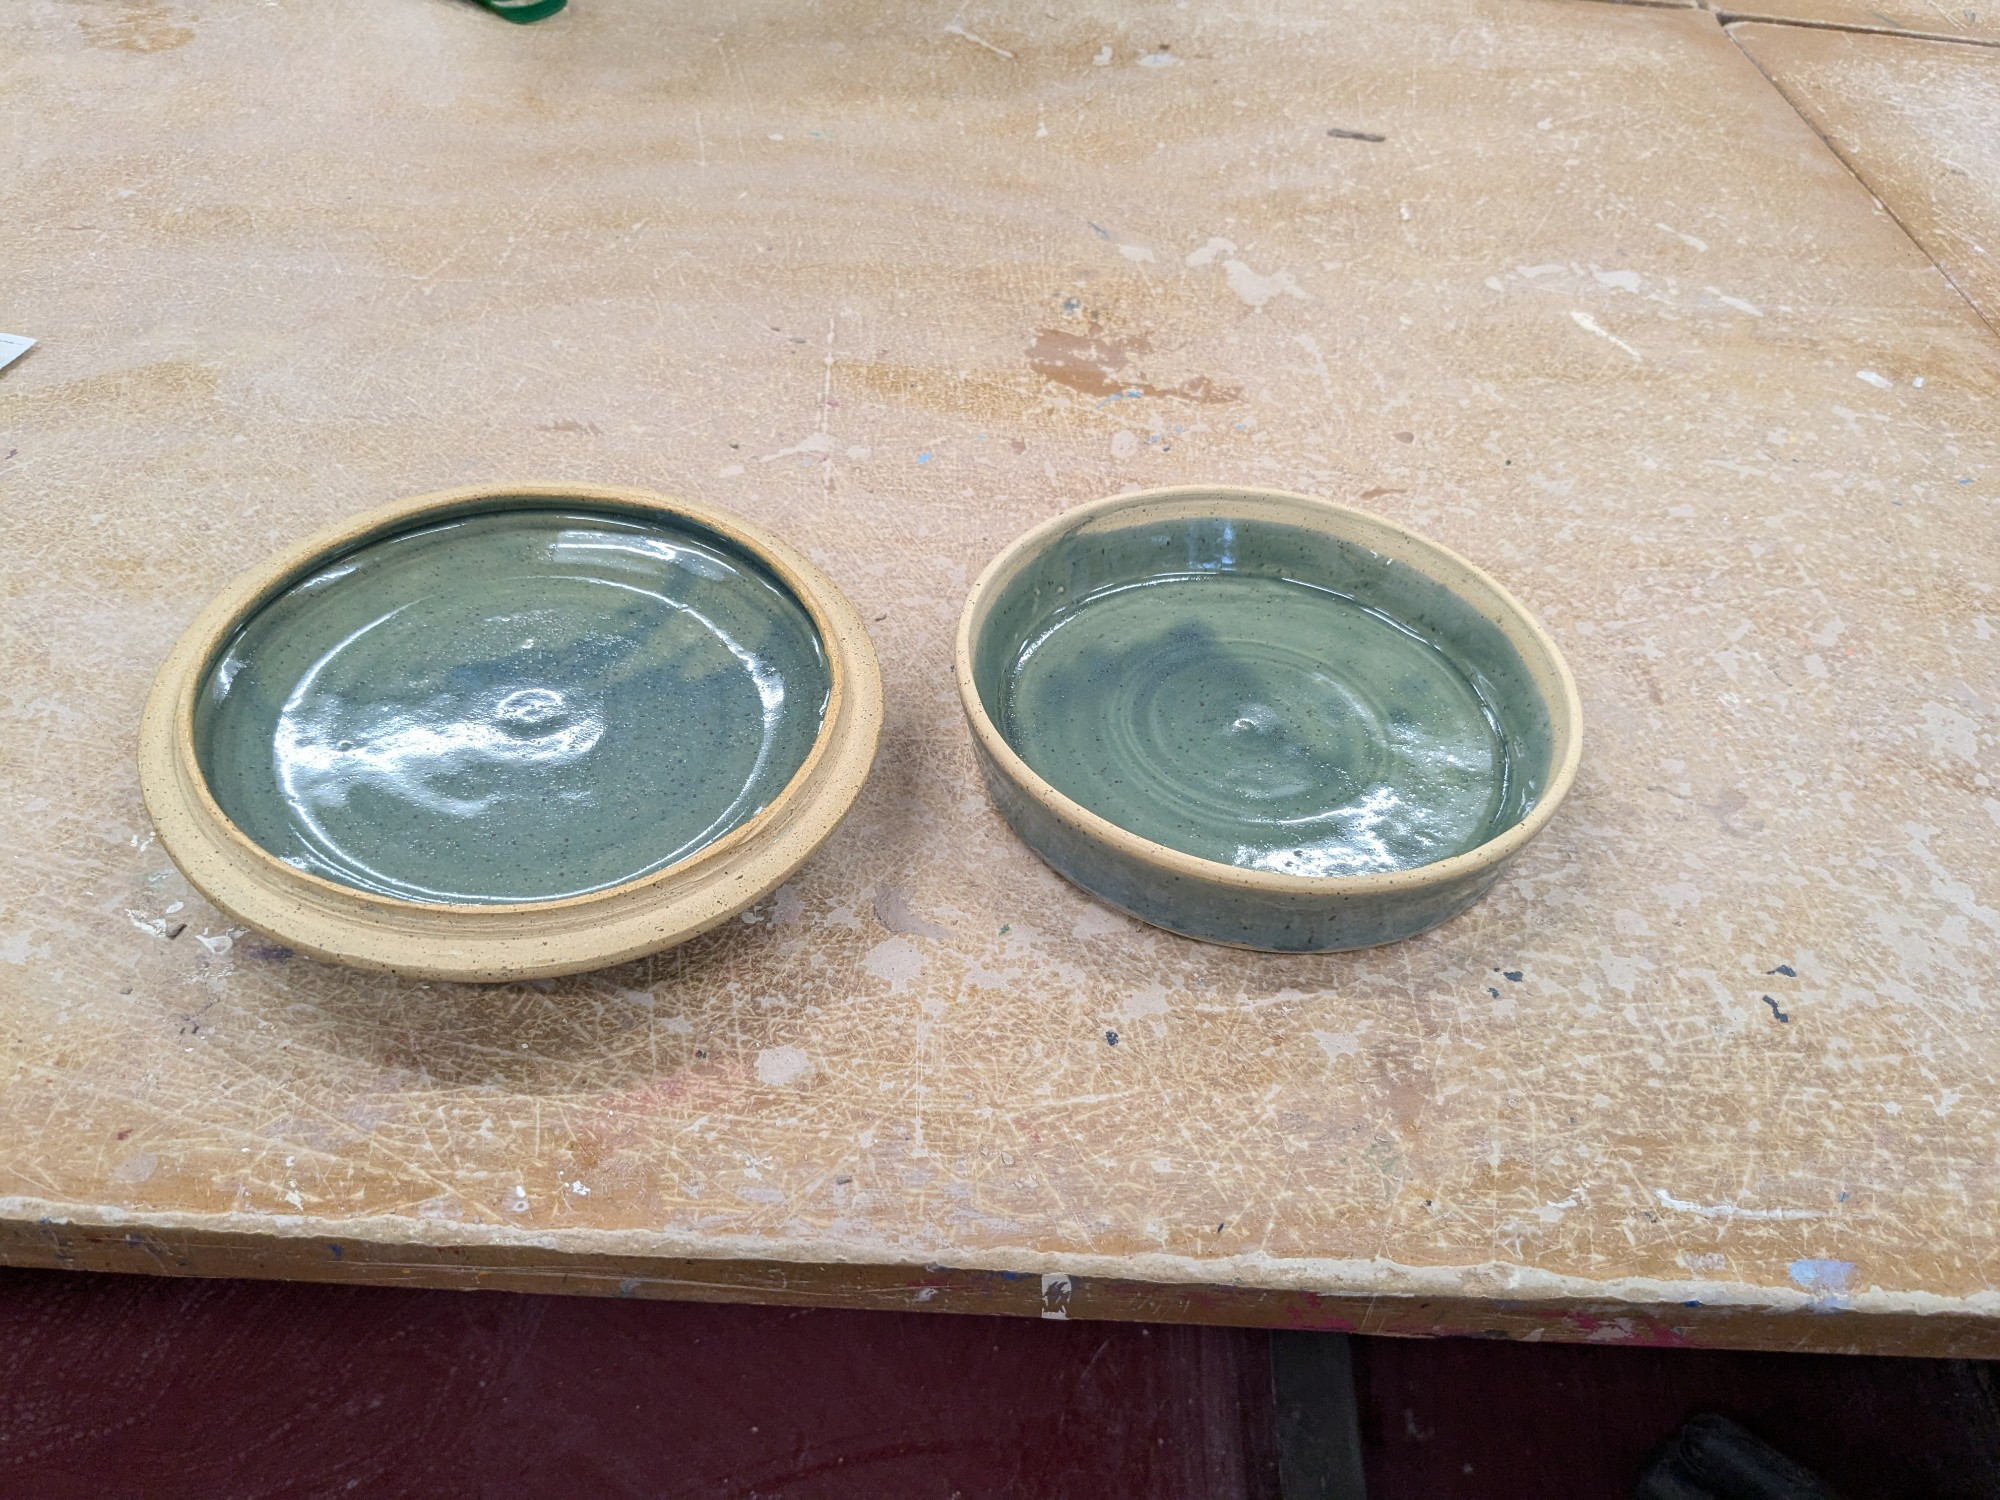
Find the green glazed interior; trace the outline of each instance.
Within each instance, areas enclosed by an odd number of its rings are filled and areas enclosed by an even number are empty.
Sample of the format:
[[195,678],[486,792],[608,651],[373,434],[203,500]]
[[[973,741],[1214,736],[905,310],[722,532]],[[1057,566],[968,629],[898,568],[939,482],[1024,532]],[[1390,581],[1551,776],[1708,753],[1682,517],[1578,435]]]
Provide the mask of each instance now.
[[684,858],[752,818],[792,779],[813,749],[829,699],[832,674],[816,627],[800,600],[741,546],[698,525],[644,513],[569,509],[528,498],[375,539],[317,565],[255,610],[208,668],[193,712],[196,754],[212,795],[244,834],[289,864],[354,888],[426,903],[507,903],[561,899],[637,879]]
[[1535,804],[1549,771],[1553,740],[1548,710],[1517,650],[1495,624],[1438,582],[1361,546],[1315,530],[1271,521],[1205,517],[1083,529],[1056,540],[1003,588],[974,642],[974,680],[989,717],[1019,756],[1056,790],[1117,826],[1180,852],[1239,867],[1308,876],[1361,876],[1425,865],[1473,850],[1520,821]]

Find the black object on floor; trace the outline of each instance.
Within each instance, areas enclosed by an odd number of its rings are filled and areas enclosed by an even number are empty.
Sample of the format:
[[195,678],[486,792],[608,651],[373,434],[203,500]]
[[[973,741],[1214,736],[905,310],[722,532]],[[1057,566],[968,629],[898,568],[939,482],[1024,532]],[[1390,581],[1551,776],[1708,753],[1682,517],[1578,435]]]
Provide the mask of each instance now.
[[2000,1432],[1986,1366],[1961,1360],[1511,1342],[1502,1340],[1358,1338],[1351,1341],[1369,1500],[1626,1500],[1660,1438],[1699,1413],[1722,1413],[1755,1433],[1850,1500],[2000,1500]]
[[1811,1473],[1737,1423],[1710,1412],[1691,1419],[1661,1447],[1649,1461],[1633,1493],[1633,1500],[1840,1500],[1836,1493]]
[[1270,1335],[1279,1464],[1283,1500],[1366,1500],[1366,1486],[1351,1361],[1351,1340],[1342,1334],[1280,1331]]

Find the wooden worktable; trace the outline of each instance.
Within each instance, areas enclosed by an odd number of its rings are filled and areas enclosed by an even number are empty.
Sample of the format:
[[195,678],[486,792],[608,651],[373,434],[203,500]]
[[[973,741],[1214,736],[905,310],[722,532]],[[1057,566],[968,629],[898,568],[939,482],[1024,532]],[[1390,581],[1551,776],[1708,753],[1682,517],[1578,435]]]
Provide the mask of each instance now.
[[[2000,340],[1708,12],[1546,0],[1300,7],[575,3],[532,29],[444,0],[134,0],[88,6],[28,0],[1,17],[0,327],[44,341],[0,380],[0,1257],[21,1264],[1621,1341],[2000,1354],[2000,748]],[[166,645],[226,578],[329,520],[406,493],[516,475],[636,483],[734,506],[807,545],[871,621],[889,684],[889,725],[874,779],[844,831],[776,898],[678,953],[575,979],[491,990],[379,979],[297,959],[206,908],[153,843],[134,780],[134,724]],[[1148,931],[1071,890],[1013,840],[978,787],[949,672],[950,631],[970,577],[1009,536],[1060,508],[1122,487],[1214,480],[1298,487],[1371,507],[1469,554],[1515,588],[1562,640],[1586,703],[1585,766],[1571,802],[1483,905],[1421,940],[1344,957],[1257,957]]]

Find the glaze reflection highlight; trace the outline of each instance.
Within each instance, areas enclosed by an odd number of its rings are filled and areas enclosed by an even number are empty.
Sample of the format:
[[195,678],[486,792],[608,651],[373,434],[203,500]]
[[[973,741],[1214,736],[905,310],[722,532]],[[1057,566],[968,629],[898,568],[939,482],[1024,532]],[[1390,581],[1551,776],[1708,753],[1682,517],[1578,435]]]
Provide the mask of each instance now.
[[197,750],[214,797],[247,836],[296,867],[360,889],[422,902],[489,903],[561,899],[637,879],[686,857],[756,815],[800,769],[820,729],[832,678],[807,612],[758,562],[698,528],[614,515],[518,509],[464,517],[376,541],[292,585],[249,618],[212,667],[196,706]]

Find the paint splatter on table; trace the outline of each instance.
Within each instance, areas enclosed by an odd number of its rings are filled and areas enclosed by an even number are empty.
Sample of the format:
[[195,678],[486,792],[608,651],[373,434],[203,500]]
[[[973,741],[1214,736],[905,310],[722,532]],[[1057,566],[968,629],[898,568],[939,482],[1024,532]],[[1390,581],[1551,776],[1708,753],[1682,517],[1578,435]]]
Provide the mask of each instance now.
[[[597,1],[524,31],[465,6],[162,1],[105,12],[33,6],[7,18],[10,326],[43,342],[0,378],[0,588],[0,1257],[25,1264],[1662,1343],[2000,1353],[1995,732],[2000,341],[1708,13],[1566,0],[1456,0],[1393,17],[1355,1],[1303,15],[993,7],[959,21],[923,6],[837,3],[808,14]],[[734,506],[809,546],[872,622],[889,685],[884,753],[855,817],[794,882],[728,929],[653,962],[499,990],[402,983],[319,967],[230,925],[186,888],[152,842],[133,779],[132,727],[165,645],[223,580],[316,525],[395,496],[474,479],[545,474],[644,484]],[[977,786],[949,675],[951,628],[970,576],[1012,534],[1063,506],[1126,486],[1213,479],[1319,491],[1414,524],[1503,577],[1555,630],[1581,681],[1589,739],[1572,803],[1484,904],[1422,940],[1339,958],[1264,958],[1187,943],[1093,906],[1014,843]]]

